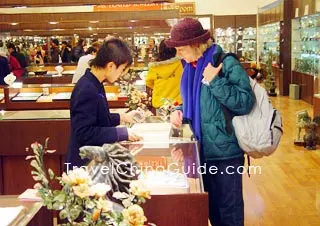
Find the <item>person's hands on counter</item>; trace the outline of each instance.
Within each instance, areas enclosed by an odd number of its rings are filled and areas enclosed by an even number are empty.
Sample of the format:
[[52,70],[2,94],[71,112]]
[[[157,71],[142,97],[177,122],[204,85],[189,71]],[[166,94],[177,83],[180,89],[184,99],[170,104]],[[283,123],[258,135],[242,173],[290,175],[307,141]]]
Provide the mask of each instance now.
[[175,127],[173,128],[178,128],[182,125],[183,115],[182,111],[178,110],[175,111],[170,114],[170,123]]
[[142,140],[142,137],[137,135],[128,129],[128,140],[133,142]]
[[140,111],[136,110],[134,110],[130,111],[131,112],[121,114],[120,117],[121,122],[128,123],[134,123],[138,120],[136,119],[140,119],[144,117],[142,113]]

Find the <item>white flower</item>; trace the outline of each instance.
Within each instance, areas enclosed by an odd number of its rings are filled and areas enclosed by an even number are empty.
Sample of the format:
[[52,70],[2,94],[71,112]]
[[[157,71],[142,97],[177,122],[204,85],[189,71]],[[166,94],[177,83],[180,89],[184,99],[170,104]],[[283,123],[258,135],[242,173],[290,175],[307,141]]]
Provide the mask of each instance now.
[[135,204],[122,211],[123,216],[125,221],[131,226],[143,226],[145,221],[148,219],[144,216],[144,212],[143,210],[140,206]]
[[102,198],[98,198],[100,199],[96,201],[97,207],[97,209],[99,209],[103,211],[103,212],[107,212],[112,210],[113,208],[113,203],[110,201]]
[[73,186],[73,190],[76,196],[77,196],[83,199],[83,198],[88,197],[90,196],[89,192],[89,188],[88,184],[81,184],[77,186]]
[[62,177],[62,181],[68,184],[72,185],[87,184],[91,184],[91,179],[88,173],[85,169],[81,168],[75,168],[77,169],[68,172],[68,174],[64,173],[63,173]]
[[114,198],[119,199],[125,199],[129,197],[130,196],[126,193],[122,192],[114,192],[113,195]]
[[126,208],[133,205],[132,200],[131,202],[130,198],[128,198],[124,200],[123,199],[122,203],[125,208]]
[[111,190],[111,189],[110,185],[108,185],[104,183],[98,183],[94,185],[89,188],[90,197],[91,196],[97,196],[101,197],[105,196],[107,192]]
[[142,180],[135,180],[137,181],[132,181],[130,184],[130,191],[133,195],[138,196],[149,199],[151,198],[150,194],[150,190],[148,189],[147,188],[145,184]]

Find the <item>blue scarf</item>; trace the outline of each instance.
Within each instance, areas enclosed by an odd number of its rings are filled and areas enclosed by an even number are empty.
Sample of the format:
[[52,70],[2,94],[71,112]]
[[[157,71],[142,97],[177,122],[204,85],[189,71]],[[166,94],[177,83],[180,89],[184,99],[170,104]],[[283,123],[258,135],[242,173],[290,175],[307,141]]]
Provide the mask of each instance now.
[[213,59],[213,55],[217,45],[213,45],[205,51],[202,56],[198,61],[195,69],[190,62],[185,65],[181,81],[181,92],[183,103],[183,117],[191,121],[192,128],[195,135],[200,142],[201,140],[201,132],[200,109],[200,103],[201,81],[203,78],[203,72],[206,66],[210,63],[214,64]]

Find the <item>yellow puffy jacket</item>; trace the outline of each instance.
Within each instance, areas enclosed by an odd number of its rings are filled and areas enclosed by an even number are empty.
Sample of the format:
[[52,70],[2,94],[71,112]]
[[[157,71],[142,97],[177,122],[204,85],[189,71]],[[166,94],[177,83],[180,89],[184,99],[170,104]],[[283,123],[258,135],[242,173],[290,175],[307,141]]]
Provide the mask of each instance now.
[[149,69],[148,74],[146,78],[146,84],[149,88],[153,89],[152,98],[152,107],[158,108],[162,106],[163,102],[162,98],[167,98],[178,101],[181,105],[182,101],[180,94],[180,83],[182,75],[183,69],[181,61],[179,58],[175,57],[165,61],[155,62],[149,64]]

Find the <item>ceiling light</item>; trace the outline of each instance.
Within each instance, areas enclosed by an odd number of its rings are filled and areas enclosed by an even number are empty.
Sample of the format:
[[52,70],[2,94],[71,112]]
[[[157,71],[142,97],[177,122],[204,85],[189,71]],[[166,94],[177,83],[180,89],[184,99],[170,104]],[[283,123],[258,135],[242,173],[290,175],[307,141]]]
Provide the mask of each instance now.
[[58,22],[52,21],[47,23],[54,25],[59,23],[60,22]]
[[89,21],[89,23],[99,23],[99,21]]
[[93,33],[93,35],[99,35],[97,33]]
[[20,24],[18,23],[13,22],[13,23],[10,24],[14,26]]
[[92,27],[88,27],[88,28],[91,32],[92,28]]
[[130,22],[135,23],[133,22],[137,22],[137,20],[130,20]]
[[30,32],[28,31],[32,31],[32,29],[24,29],[23,31]]

